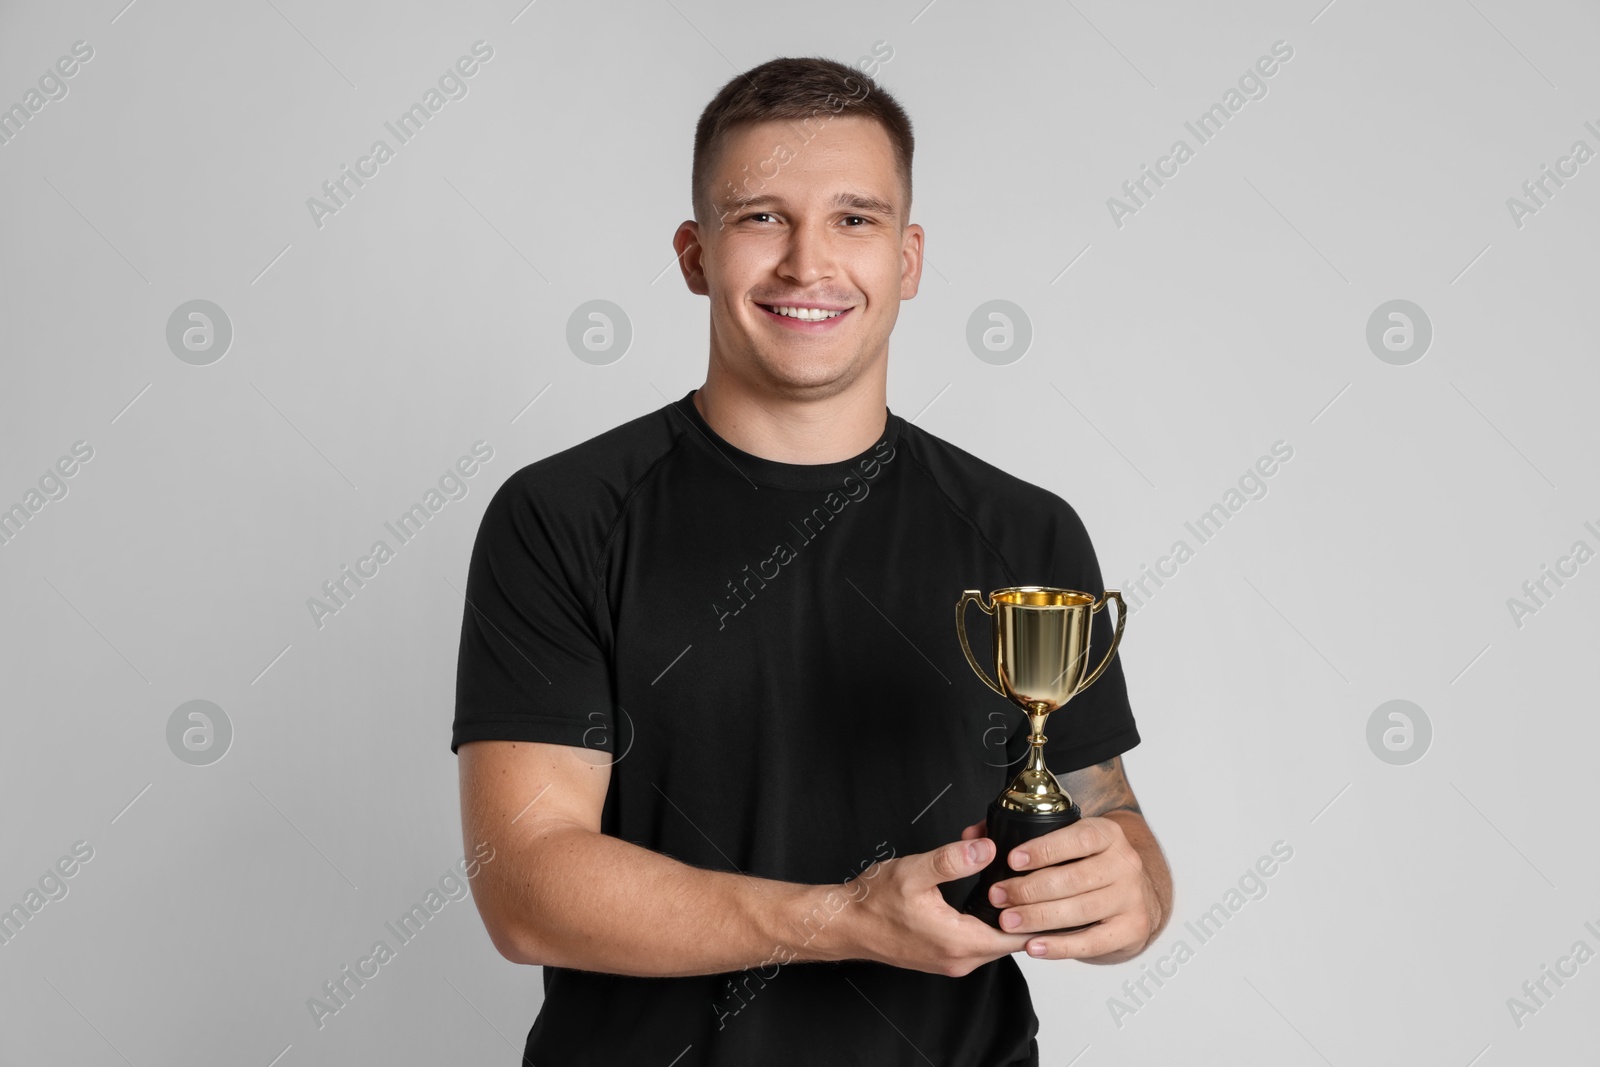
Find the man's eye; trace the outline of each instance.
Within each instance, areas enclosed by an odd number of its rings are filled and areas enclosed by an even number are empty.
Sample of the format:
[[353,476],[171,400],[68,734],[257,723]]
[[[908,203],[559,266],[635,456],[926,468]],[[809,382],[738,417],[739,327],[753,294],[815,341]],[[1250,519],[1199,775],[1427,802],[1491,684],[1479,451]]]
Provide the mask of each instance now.
[[771,213],[763,212],[755,212],[744,217],[746,221],[760,217],[771,217]]
[[[848,219],[860,219],[863,223],[867,223],[872,221],[862,216],[855,215],[845,217]],[[858,228],[856,227],[850,227],[853,228]]]

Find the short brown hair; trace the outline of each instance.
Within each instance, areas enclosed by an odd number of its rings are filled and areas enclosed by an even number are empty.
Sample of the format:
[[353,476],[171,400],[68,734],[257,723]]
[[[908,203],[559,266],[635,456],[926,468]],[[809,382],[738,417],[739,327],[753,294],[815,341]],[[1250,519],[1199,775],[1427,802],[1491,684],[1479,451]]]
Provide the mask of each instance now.
[[[836,115],[853,115],[877,121],[889,136],[905,198],[905,212],[910,213],[914,140],[910,118],[900,104],[868,75],[852,67],[824,57],[784,57],[768,61],[729,80],[703,110],[696,128],[691,179],[691,201],[697,218],[703,221],[714,214],[708,188],[709,172],[731,129],[774,120],[826,120]],[[702,194],[709,212],[701,217]]]

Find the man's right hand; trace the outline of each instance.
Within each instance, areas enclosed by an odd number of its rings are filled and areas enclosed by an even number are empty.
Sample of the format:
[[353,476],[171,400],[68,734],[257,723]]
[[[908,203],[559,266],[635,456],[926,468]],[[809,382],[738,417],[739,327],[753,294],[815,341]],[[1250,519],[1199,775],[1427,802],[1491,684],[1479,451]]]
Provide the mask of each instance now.
[[843,909],[851,958],[864,958],[904,968],[958,978],[995,959],[1023,950],[1032,934],[1004,934],[975,917],[961,913],[947,903],[938,886],[978,874],[995,855],[995,842],[982,835],[982,821],[963,830],[963,838],[930,851],[887,860],[876,873],[863,872],[870,890]]

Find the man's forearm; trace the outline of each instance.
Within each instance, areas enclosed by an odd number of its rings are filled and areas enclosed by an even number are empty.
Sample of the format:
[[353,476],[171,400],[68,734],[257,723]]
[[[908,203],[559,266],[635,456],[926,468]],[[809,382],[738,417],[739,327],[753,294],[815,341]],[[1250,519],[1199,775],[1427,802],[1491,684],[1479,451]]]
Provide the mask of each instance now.
[[611,836],[568,824],[542,827],[533,840],[514,852],[503,852],[498,899],[506,901],[506,921],[515,929],[525,962],[627,975],[661,977],[719,973],[789,962],[851,958],[837,914],[851,902],[845,887],[805,885],[699,868]]

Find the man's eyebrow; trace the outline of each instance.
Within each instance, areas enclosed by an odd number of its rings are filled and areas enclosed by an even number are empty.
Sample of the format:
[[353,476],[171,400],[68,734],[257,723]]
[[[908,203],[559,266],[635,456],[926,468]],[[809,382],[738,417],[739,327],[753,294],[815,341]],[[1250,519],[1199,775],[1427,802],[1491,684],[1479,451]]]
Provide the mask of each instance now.
[[[894,217],[897,213],[894,206],[881,198],[865,194],[849,192],[841,192],[834,195],[831,206],[841,208],[847,208]],[[787,206],[784,198],[771,194],[745,194],[728,197],[722,203],[725,215],[758,207],[774,206],[779,207]]]

